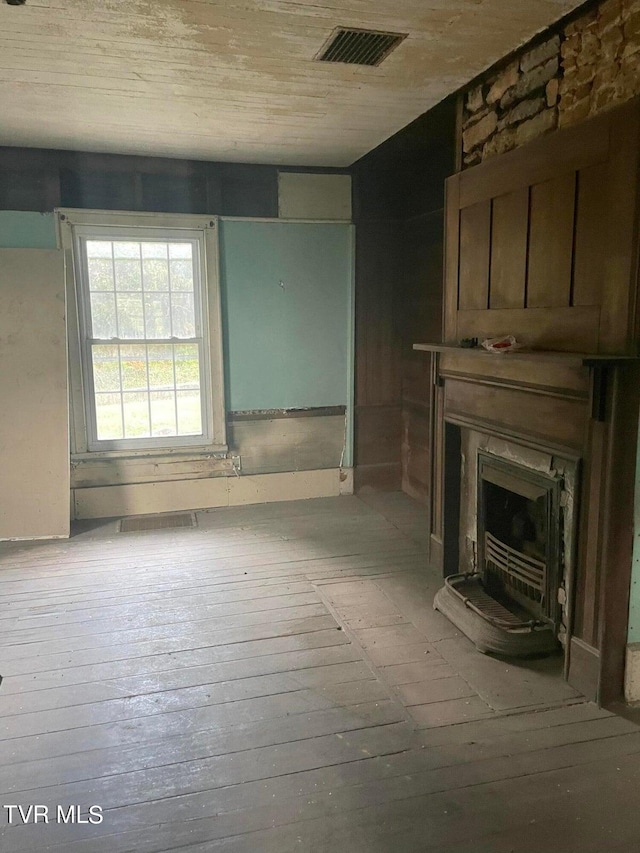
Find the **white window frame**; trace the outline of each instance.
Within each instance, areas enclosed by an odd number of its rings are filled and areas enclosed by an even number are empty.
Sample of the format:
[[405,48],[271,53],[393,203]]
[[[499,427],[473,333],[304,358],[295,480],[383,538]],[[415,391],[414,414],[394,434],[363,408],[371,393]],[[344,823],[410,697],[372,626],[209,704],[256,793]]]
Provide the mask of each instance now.
[[[227,452],[221,307],[220,301],[217,217],[60,209],[56,212],[60,246],[65,250],[67,267],[70,384],[71,450],[75,456],[120,456],[168,454],[191,452]],[[85,278],[84,240],[94,238],[122,240],[173,239],[189,240],[198,250],[194,255],[194,269],[200,297],[196,302],[196,315],[203,341],[200,350],[202,421],[202,434],[195,436],[175,436],[109,440],[97,440],[93,372],[91,363],[90,308]]]

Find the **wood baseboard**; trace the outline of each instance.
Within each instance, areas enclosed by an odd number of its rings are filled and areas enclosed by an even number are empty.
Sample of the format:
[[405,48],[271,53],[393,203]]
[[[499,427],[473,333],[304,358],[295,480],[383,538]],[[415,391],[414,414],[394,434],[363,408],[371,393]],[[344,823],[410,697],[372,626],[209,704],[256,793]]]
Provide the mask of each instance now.
[[640,643],[627,644],[626,651],[625,671],[624,684],[624,698],[627,703],[640,702]]
[[367,465],[360,465],[354,468],[354,490],[356,493],[367,488],[379,491],[397,491],[401,490],[402,476],[401,463],[387,463]]
[[350,476],[347,469],[333,468],[320,470],[202,479],[156,482],[77,489],[73,491],[74,517],[78,519],[102,518],[211,508],[336,496],[349,492]]

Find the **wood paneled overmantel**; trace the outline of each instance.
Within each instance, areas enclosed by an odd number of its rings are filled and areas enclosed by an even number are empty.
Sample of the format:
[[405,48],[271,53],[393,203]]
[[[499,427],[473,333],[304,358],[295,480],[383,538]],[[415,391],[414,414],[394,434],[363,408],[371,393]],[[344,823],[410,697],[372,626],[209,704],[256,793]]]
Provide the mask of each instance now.
[[525,146],[452,176],[447,182],[444,335],[445,343],[456,343],[467,337],[483,338],[511,334],[537,349],[598,353],[636,354],[638,337],[638,308],[636,294],[637,238],[636,221],[639,165],[640,103],[638,99],[581,124],[541,138]]

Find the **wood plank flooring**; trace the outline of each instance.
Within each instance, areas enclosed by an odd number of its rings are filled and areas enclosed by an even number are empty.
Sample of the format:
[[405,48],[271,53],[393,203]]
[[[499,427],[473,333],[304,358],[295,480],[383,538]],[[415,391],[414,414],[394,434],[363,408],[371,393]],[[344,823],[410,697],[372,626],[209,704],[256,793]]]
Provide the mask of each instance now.
[[[561,680],[558,658],[516,665],[481,656],[430,604],[441,579],[426,566],[423,509],[402,494],[362,496],[198,512],[198,528],[119,534],[116,521],[86,523],[70,541],[5,545],[0,554],[0,791],[3,805],[47,805],[50,823],[9,823],[6,808],[0,815],[0,851],[14,853],[52,850],[73,853],[159,853],[172,850],[277,853],[296,851],[507,853],[634,851],[640,850],[640,728],[587,703]],[[56,806],[101,807],[100,824],[57,823]]]

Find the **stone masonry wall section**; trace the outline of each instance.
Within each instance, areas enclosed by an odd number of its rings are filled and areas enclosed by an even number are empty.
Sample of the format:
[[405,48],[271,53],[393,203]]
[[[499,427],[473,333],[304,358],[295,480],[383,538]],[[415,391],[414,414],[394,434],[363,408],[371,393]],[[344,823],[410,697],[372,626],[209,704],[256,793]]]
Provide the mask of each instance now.
[[508,151],[557,128],[571,125],[640,94],[640,0],[605,0],[533,47],[524,50],[505,67],[474,86],[463,95],[463,118],[462,131],[463,169],[475,165],[492,156]]

